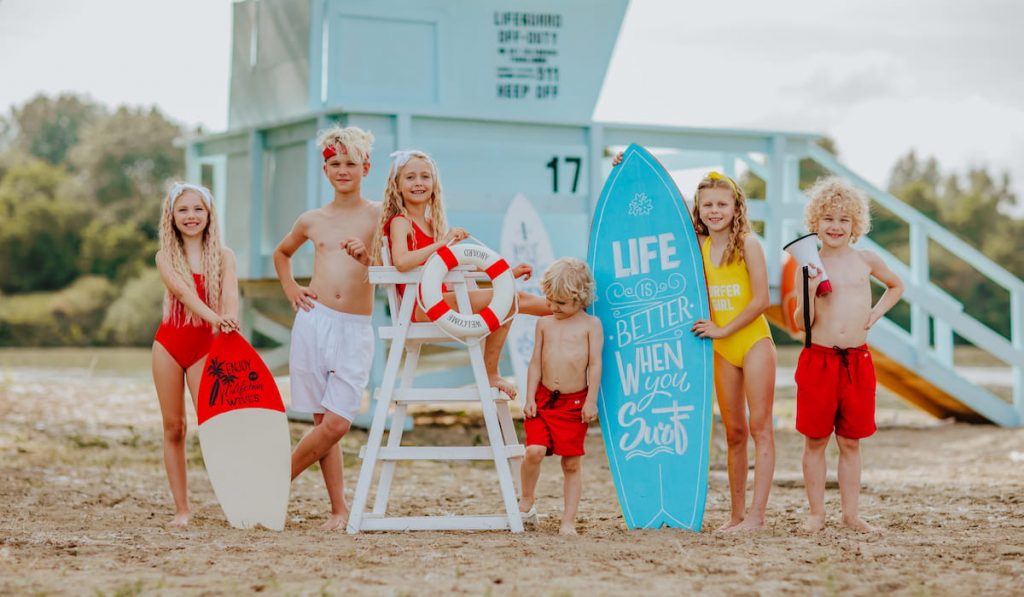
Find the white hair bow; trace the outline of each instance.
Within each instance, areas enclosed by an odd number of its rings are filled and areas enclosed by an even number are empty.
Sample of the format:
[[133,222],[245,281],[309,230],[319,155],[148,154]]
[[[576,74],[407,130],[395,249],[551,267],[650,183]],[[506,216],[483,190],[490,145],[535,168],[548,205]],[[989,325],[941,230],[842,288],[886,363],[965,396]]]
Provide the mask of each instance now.
[[392,158],[395,170],[402,168],[412,158],[417,157],[426,156],[425,152],[418,150],[399,150],[391,153],[388,157]]
[[205,187],[183,182],[176,182],[171,188],[167,196],[167,204],[168,208],[172,207],[175,200],[186,191],[190,190],[199,194],[208,209],[210,209],[213,201],[211,192]]

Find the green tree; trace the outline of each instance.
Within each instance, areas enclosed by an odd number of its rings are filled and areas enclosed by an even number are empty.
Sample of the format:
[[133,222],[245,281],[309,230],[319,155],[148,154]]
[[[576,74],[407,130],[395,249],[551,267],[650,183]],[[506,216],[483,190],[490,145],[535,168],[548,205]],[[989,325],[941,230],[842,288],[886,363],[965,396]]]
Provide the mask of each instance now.
[[111,344],[144,346],[152,343],[154,334],[162,318],[162,305],[165,287],[156,268],[147,268],[142,271],[139,276],[128,281],[120,293],[107,310],[99,335],[102,340]]
[[[14,142],[16,135],[16,130],[12,121],[8,118],[0,114],[0,152],[5,152],[11,147]],[[2,177],[2,172],[0,172],[0,177]]]
[[[1019,240],[1024,234],[1024,222],[1004,215],[1019,208],[1019,200],[1012,191],[1008,174],[994,176],[984,168],[972,168],[962,175],[956,173],[944,174],[936,158],[920,159],[913,150],[893,164],[888,191],[946,228],[1018,277],[1024,276],[1024,258],[1019,250]],[[1009,294],[957,256],[933,245],[929,257],[932,280],[963,304],[965,311],[1004,335],[1009,334]],[[875,212],[871,238],[897,255],[907,256],[907,234],[894,234],[895,229],[906,229],[906,224],[891,214]]]
[[0,180],[0,203],[9,204],[36,199],[56,199],[62,186],[67,179],[67,174],[63,167],[53,165],[38,159],[22,156],[12,156],[4,175]]
[[41,94],[26,102],[23,106],[13,109],[14,145],[21,150],[53,164],[59,164],[65,161],[68,151],[79,142],[83,129],[103,114],[104,110],[100,105],[78,96],[70,94],[63,94],[53,99]]
[[53,200],[36,198],[19,202],[12,211],[11,217],[5,218],[0,229],[0,292],[23,292],[35,290],[52,290],[64,287],[79,275],[78,258],[81,242],[81,232],[86,223],[87,211],[80,203],[57,199]]
[[156,242],[148,238],[143,230],[130,223],[121,222],[107,223],[98,218],[93,220],[83,229],[81,251],[79,257],[79,268],[81,272],[101,275],[113,280],[125,280],[138,274],[148,263],[152,263],[156,250]]
[[82,203],[61,199],[59,193],[68,176],[62,167],[51,165],[37,158],[21,156],[6,172],[0,183],[0,288],[5,293],[62,288],[80,273],[77,264],[82,229],[87,221],[87,209]]
[[149,110],[120,107],[114,114],[97,120],[84,130],[81,140],[70,152],[70,162],[80,174],[81,190],[97,201],[100,206],[121,206],[129,213],[161,196],[168,179],[181,176],[184,168],[184,151],[174,146],[174,140],[182,134],[179,126],[168,120],[155,108]]

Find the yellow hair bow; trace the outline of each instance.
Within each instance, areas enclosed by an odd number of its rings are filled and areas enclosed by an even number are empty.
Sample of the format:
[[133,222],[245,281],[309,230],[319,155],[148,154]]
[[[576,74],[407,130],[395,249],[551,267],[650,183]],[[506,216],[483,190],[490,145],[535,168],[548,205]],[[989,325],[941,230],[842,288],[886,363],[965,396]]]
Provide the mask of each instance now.
[[707,179],[715,181],[723,181],[727,182],[734,192],[737,192],[737,188],[735,182],[729,177],[723,174],[716,171],[710,171],[706,176]]

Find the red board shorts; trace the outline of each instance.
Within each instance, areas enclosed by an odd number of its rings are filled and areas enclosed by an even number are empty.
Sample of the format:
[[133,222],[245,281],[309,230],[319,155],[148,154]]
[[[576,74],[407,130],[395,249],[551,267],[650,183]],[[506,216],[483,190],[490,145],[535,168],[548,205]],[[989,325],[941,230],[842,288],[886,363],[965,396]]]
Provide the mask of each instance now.
[[801,351],[795,374],[797,390],[797,404],[796,427],[801,434],[811,438],[826,438],[834,432],[837,436],[849,439],[860,439],[868,437],[876,431],[875,414],[876,379],[872,360],[866,345],[850,348],[829,347],[813,344]]
[[582,422],[582,408],[589,390],[585,389],[565,395],[557,391],[552,391],[538,383],[535,399],[537,406],[537,413],[535,417],[525,419],[524,426],[527,445],[541,445],[547,448],[546,455],[573,456],[585,455],[584,442],[588,427],[587,423]]

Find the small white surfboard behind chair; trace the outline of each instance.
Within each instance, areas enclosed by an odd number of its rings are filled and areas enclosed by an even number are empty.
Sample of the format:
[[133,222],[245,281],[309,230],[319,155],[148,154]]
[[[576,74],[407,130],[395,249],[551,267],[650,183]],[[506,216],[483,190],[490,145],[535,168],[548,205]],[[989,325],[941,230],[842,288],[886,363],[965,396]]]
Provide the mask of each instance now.
[[[533,267],[533,274],[530,280],[517,282],[519,290],[542,296],[540,281],[544,271],[555,259],[549,235],[540,216],[531,203],[524,195],[518,194],[509,205],[503,223],[501,241],[501,252],[512,264],[527,263]],[[525,397],[529,362],[533,352],[536,316],[518,314],[512,324],[506,341],[519,393]]]

